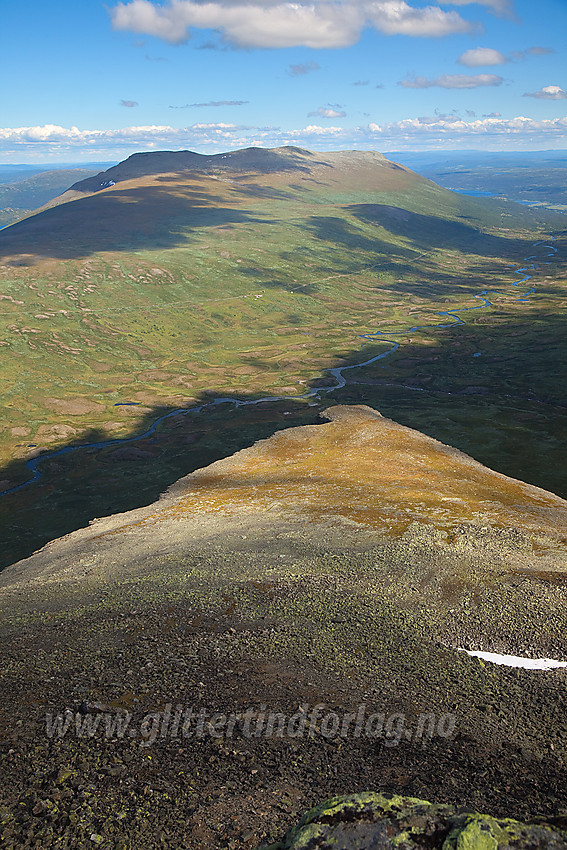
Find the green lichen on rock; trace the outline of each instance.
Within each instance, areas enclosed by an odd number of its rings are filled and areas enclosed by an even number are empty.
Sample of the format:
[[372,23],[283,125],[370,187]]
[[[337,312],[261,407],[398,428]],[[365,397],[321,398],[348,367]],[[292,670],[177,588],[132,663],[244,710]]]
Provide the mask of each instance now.
[[379,793],[368,792],[340,797],[334,797],[312,809],[278,842],[259,850],[357,850],[426,850],[503,850],[512,846],[517,850],[567,850],[567,832],[547,824],[525,824],[509,819],[497,819],[487,815],[467,812],[452,806],[431,803],[415,798],[396,795],[387,797]]
[[467,818],[464,827],[454,827],[442,846],[444,850],[496,850],[501,845],[495,834],[494,825],[497,830],[497,835],[502,835],[503,831],[492,818],[480,816],[480,817]]
[[567,847],[567,831],[557,828],[545,823],[529,824],[510,819],[498,819],[487,815],[471,814],[451,818],[452,828],[443,846],[443,850],[495,850],[512,846],[516,848],[560,848]]

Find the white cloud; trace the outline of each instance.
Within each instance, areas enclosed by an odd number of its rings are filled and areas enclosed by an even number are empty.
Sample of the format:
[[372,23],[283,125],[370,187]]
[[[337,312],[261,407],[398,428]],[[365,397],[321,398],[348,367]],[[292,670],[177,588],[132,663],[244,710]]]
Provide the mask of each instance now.
[[0,128],[0,140],[5,141],[11,141],[15,143],[24,142],[40,142],[61,141],[63,140],[77,142],[83,142],[95,137],[103,135],[105,131],[82,131],[75,127],[67,128],[52,124],[47,125],[15,128]]
[[398,35],[438,37],[458,33],[469,33],[476,29],[475,25],[465,21],[456,11],[445,12],[437,6],[429,6],[418,9],[410,6],[402,0],[382,0],[382,2],[367,3],[367,11],[368,19],[375,28],[387,35]]
[[147,0],[133,0],[129,3],[120,3],[110,12],[114,29],[131,31],[156,36],[172,43],[182,43],[188,39],[190,26],[197,29],[210,28],[220,30],[228,41],[243,47],[286,47],[301,45],[315,48],[348,46],[356,41],[364,22],[362,14],[355,8],[355,15],[351,14],[351,7],[339,3],[315,5],[296,3],[276,3],[272,5],[261,5],[257,3],[225,3],[216,1],[200,3],[189,0],[173,0],[166,6],[157,6]]
[[449,5],[463,6],[475,3],[485,6],[497,15],[501,17],[515,17],[514,9],[512,0],[446,0]]
[[342,110],[338,110],[332,107],[320,107],[316,110],[308,113],[308,117],[340,118],[345,117],[346,113]]
[[80,130],[76,127],[66,128],[51,124],[40,126],[12,128],[0,128],[0,149],[11,150],[38,148],[49,151],[63,147],[70,150],[94,146],[100,149],[115,148],[131,148],[142,149],[146,146],[167,145],[181,145],[185,142],[208,142],[220,137],[228,137],[239,131],[251,129],[232,124],[222,123],[195,124],[188,128],[175,128],[165,125],[132,126],[114,130]]
[[433,80],[429,80],[422,76],[406,79],[398,82],[398,85],[407,88],[423,89],[433,87],[439,87],[449,89],[471,89],[486,86],[500,86],[505,81],[501,76],[485,74],[473,75],[449,75],[445,74]]
[[464,52],[459,59],[459,63],[468,67],[493,66],[507,63],[506,57],[500,52],[491,48],[477,47],[479,48],[470,49]]
[[537,120],[523,116],[519,116],[511,119],[504,119],[496,117],[488,117],[470,121],[466,121],[456,115],[450,116],[439,116],[434,119],[428,117],[424,118],[408,119],[380,127],[381,132],[387,130],[391,133],[395,131],[416,134],[445,134],[449,132],[466,136],[487,135],[499,136],[503,135],[520,134],[529,132],[558,133],[565,134],[567,130],[567,117],[563,118]]
[[252,146],[274,147],[289,144],[320,150],[350,149],[354,148],[387,150],[443,148],[453,149],[461,144],[507,149],[563,148],[567,146],[567,117],[537,120],[522,115],[507,120],[495,113],[478,119],[470,116],[463,118],[456,114],[439,114],[406,119],[386,124],[371,121],[363,126],[340,127],[335,125],[327,126],[316,123],[294,129],[237,125],[229,123],[197,123],[181,128],[166,126],[134,126],[110,130],[67,128],[52,124],[41,126],[0,129],[0,158],[5,162],[64,160],[122,159],[136,151],[168,149],[173,150],[193,149],[203,152],[220,152]]
[[307,137],[324,135],[333,136],[344,134],[344,129],[340,127],[332,127],[334,126],[325,127],[318,125],[309,125],[299,132]]
[[539,99],[556,100],[560,100],[567,99],[567,91],[556,85],[544,86],[541,90],[530,93],[524,93],[523,97],[531,97]]
[[478,27],[463,19],[456,11],[444,11],[439,6],[413,7],[403,0],[302,0],[267,0],[263,3],[255,0],[170,0],[164,5],[157,5],[149,0],[131,0],[119,3],[109,11],[114,29],[155,36],[174,44],[184,43],[190,36],[190,29],[215,29],[221,32],[225,40],[241,47],[263,47],[280,48],[298,46],[317,48],[345,47],[355,43],[365,27],[370,26],[387,35],[438,37],[452,34],[473,32]]

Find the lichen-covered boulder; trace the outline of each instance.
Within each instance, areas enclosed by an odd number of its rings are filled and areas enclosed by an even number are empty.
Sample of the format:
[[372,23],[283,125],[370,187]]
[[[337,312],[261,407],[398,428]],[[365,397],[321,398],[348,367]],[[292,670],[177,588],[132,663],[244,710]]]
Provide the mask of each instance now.
[[556,818],[560,826],[545,822],[527,824],[510,819],[502,819],[476,813],[463,808],[431,803],[415,798],[395,795],[387,797],[379,793],[368,792],[332,798],[306,813],[297,826],[291,829],[282,840],[263,850],[391,850],[493,850],[508,848],[520,850],[567,850],[567,818]]

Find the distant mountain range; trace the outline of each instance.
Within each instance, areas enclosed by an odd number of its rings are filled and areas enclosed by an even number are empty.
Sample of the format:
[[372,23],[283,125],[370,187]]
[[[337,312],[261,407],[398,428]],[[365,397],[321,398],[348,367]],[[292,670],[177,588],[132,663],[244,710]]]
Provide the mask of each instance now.
[[[22,170],[19,176],[15,173],[0,174],[0,227],[6,226],[30,214],[67,190],[72,181],[79,179],[84,179],[93,175],[93,171],[89,169],[66,169],[48,170],[29,175],[27,170]],[[2,178],[9,179],[10,182],[3,182]]]
[[526,204],[540,205],[549,209],[567,212],[567,150],[531,151],[466,151],[396,152],[387,155],[447,188],[467,193],[498,197]]

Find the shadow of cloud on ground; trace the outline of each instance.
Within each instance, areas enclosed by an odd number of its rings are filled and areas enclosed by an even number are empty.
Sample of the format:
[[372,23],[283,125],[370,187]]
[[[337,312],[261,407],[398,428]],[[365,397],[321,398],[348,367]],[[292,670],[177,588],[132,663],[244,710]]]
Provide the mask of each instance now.
[[286,291],[299,290],[303,295],[315,294],[318,290],[317,282],[300,284],[289,275],[286,280],[283,274],[280,279],[274,276],[274,270],[268,268],[256,266],[244,267],[240,266],[239,273],[256,280],[262,289],[282,289]]
[[468,253],[479,254],[486,257],[500,257],[508,255],[512,251],[521,250],[522,242],[488,234],[472,224],[448,220],[432,215],[424,215],[393,206],[378,204],[356,204],[347,207],[348,211],[358,219],[366,224],[378,225],[393,234],[410,240],[416,248],[427,250],[434,248],[448,249],[453,248]]
[[165,249],[186,245],[195,230],[238,223],[271,223],[255,217],[251,211],[226,206],[226,197],[210,193],[201,188],[183,187],[177,191],[167,186],[137,186],[132,188],[117,189],[69,202],[39,213],[0,232],[0,256],[6,264],[33,265],[36,260],[45,258],[78,259],[103,251],[125,251]]
[[[300,246],[291,251],[282,251],[279,256],[284,261],[294,261],[300,253],[313,269],[316,280],[308,286],[315,286],[318,279],[325,280],[334,275],[356,275],[368,271],[390,275],[385,286],[389,291],[439,301],[439,295],[471,295],[479,291],[478,275],[495,274],[506,277],[506,271],[499,262],[498,267],[491,263],[490,256],[511,258],[520,266],[523,253],[529,254],[532,249],[532,241],[489,236],[469,226],[422,215],[424,231],[423,235],[415,234],[408,223],[407,232],[401,226],[398,234],[389,229],[386,235],[392,234],[392,240],[383,238],[386,226],[368,216],[358,216],[365,226],[338,216],[311,216],[295,227],[313,235],[319,244],[315,268],[313,252],[311,246]],[[443,272],[438,263],[428,266],[427,255],[437,249],[450,248],[465,252],[470,251],[475,259],[468,257],[466,268]],[[489,239],[494,253],[482,254],[480,242],[476,247],[470,245],[471,234],[478,240]],[[405,210],[392,207],[396,216],[415,216]],[[434,229],[437,221],[447,228],[441,234]],[[454,245],[440,244],[446,236],[454,240]],[[407,240],[406,245],[395,241],[401,236]],[[515,271],[509,269],[510,282],[514,280]],[[375,210],[380,205],[360,205]],[[254,269],[243,270],[254,277]],[[268,278],[269,270],[260,270]],[[506,279],[498,285],[506,285]]]
[[[369,366],[346,372],[347,386],[332,393],[332,400],[346,404],[365,403],[377,409],[384,415],[459,449],[494,470],[550,491],[567,500],[567,491],[564,468],[564,444],[567,427],[567,401],[564,390],[567,380],[567,347],[564,316],[551,316],[546,308],[530,310],[528,323],[520,312],[507,317],[504,306],[490,314],[457,312],[467,323],[437,331],[433,326],[409,338],[403,334],[391,336],[402,343],[394,354]],[[372,345],[359,354],[358,363],[381,350]]]
[[[337,245],[351,249],[358,249],[378,255],[386,255],[394,253],[410,258],[415,256],[415,252],[410,248],[398,246],[377,236],[371,235],[359,229],[342,217],[334,216],[313,216],[296,226],[303,231],[307,230],[318,239],[329,243],[329,250]],[[375,224],[379,222],[369,222]]]
[[[270,436],[279,429],[299,424],[314,424],[318,409],[288,398],[273,402],[261,402],[262,395],[233,394],[230,398],[244,404],[237,407],[232,400],[212,406],[213,401],[225,393],[211,391],[201,394],[193,408],[156,407],[141,418],[129,434],[99,448],[89,447],[90,443],[112,440],[108,434],[95,429],[88,430],[79,438],[43,452],[38,467],[42,477],[34,481],[25,459],[14,460],[0,471],[2,489],[30,481],[17,491],[0,496],[0,523],[3,529],[3,546],[0,558],[0,569],[28,556],[49,541],[85,526],[94,518],[134,509],[153,502],[174,482],[184,475]],[[202,405],[211,405],[202,412],[190,412]],[[153,431],[152,426],[159,419],[163,420]],[[284,410],[292,414],[284,417]]]

